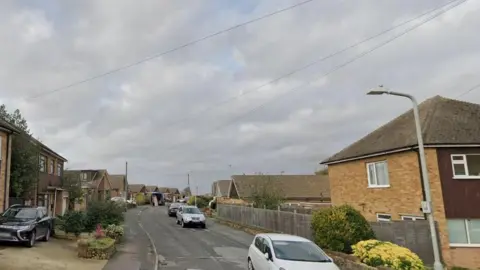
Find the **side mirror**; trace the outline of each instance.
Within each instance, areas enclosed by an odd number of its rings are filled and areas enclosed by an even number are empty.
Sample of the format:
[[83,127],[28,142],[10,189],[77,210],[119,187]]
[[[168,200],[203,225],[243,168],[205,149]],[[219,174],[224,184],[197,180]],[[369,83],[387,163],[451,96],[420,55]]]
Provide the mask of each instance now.
[[265,253],[264,255],[266,260],[268,260],[266,261],[270,260],[270,257],[268,253]]

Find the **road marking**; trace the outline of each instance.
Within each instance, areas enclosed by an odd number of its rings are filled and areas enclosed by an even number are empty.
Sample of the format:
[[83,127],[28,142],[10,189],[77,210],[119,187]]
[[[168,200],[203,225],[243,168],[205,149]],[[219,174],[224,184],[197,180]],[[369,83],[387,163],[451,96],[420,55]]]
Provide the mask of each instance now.
[[143,210],[142,208],[138,214],[138,219],[137,221],[139,226],[144,232],[147,236],[148,237],[153,249],[155,256],[155,261],[154,265],[153,270],[158,270],[158,266],[159,262],[163,265],[165,262],[165,258],[157,253],[157,250],[153,240],[151,236],[141,223],[141,219],[140,218],[143,211],[147,209],[148,208],[144,208]]

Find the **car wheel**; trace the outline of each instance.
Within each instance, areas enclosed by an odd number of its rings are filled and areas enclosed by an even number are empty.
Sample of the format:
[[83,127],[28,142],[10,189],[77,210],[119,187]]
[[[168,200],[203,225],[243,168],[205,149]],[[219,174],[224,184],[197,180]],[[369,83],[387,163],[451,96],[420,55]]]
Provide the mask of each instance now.
[[42,239],[42,241],[48,242],[50,238],[51,232],[50,228],[48,228],[45,235]]
[[206,229],[206,224],[204,224],[202,225],[201,226],[202,229]]
[[33,230],[30,235],[30,237],[27,243],[26,242],[26,246],[30,248],[34,246],[35,244],[36,238],[36,234],[34,230]]
[[253,266],[253,264],[250,258],[248,258],[248,270],[255,270]]

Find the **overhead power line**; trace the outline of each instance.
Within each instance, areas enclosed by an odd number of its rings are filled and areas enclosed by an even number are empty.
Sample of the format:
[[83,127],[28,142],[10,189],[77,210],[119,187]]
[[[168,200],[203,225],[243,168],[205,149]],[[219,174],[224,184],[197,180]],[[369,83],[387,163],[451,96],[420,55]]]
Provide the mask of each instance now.
[[457,96],[455,97],[458,98],[459,98],[469,93],[477,90],[480,89],[480,84],[478,84],[470,88],[464,92]]
[[421,18],[424,16],[439,10],[459,0],[454,0],[444,4],[440,5],[403,22],[396,25],[371,36],[362,40],[345,47],[328,55],[322,57],[302,66],[288,72],[276,78],[254,88],[246,91],[241,91],[240,94],[228,98],[212,105],[198,112],[177,120],[167,123],[165,127],[171,127],[188,121],[196,118],[197,116],[212,110],[236,100],[241,97],[251,93],[259,91],[262,88],[298,73],[324,61],[329,59],[342,53],[385,34]]
[[[319,79],[326,77],[331,74],[360,59],[366,56],[380,48],[390,43],[412,31],[436,18],[441,15],[460,5],[464,3],[469,0],[462,0],[437,13],[418,23],[413,26],[408,28],[404,31],[385,41],[359,54],[347,61],[335,67],[331,70],[314,79],[309,81],[301,86],[293,88],[288,91],[269,100],[250,110],[245,113],[240,115],[233,119],[218,126],[209,132],[208,132],[196,137],[196,138],[202,138],[203,136],[207,136],[216,131],[220,129],[228,126],[234,123],[259,110],[264,107],[270,103],[296,91],[306,86]],[[189,140],[191,141],[184,142],[165,149],[165,150],[169,150],[173,148],[187,144],[194,140]]]
[[240,27],[248,25],[265,19],[273,16],[293,9],[314,1],[316,0],[306,0],[282,9],[276,11],[239,24],[233,26],[213,33],[197,39],[188,42],[181,45],[135,62],[122,66],[113,69],[103,73],[78,81],[72,83],[64,86],[34,95],[26,98],[28,99],[34,99],[50,94],[71,88],[78,85],[104,77],[149,61],[193,45],[222,34],[231,31]]

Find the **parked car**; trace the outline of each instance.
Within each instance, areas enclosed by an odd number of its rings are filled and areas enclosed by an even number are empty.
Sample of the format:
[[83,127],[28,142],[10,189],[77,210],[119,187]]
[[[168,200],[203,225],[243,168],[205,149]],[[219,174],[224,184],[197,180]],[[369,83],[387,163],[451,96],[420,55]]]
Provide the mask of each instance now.
[[206,227],[206,219],[203,213],[195,206],[192,206],[184,205],[180,207],[179,208],[176,214],[177,218],[176,222],[182,226],[184,228],[190,226],[198,226],[205,229]]
[[305,238],[297,236],[285,234],[279,234],[268,233],[264,234],[257,234],[249,248],[247,261],[249,270],[291,269],[314,270],[341,270],[334,262],[321,248],[311,241]]
[[44,207],[36,207],[24,206],[20,207],[16,207],[10,208],[0,216],[0,241],[5,242],[18,242],[23,243],[28,247],[33,247],[38,239],[39,240],[48,241],[52,233],[53,223],[53,219],[47,215],[47,209]]
[[171,203],[168,208],[167,213],[169,217],[175,217],[178,209],[183,205],[180,203]]

